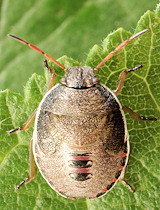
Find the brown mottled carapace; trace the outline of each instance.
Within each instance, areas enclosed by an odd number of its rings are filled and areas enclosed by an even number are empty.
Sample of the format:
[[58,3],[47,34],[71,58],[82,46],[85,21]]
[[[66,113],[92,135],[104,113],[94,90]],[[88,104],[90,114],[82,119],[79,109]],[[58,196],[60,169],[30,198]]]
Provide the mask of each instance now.
[[48,184],[59,193],[64,196],[70,198],[95,198],[101,196],[109,191],[123,174],[123,172],[127,163],[129,151],[126,123],[121,106],[117,98],[107,87],[100,85],[84,89],[76,89],[63,86],[59,84],[51,89],[44,97],[39,107],[36,119],[35,126],[33,148],[35,160],[43,177],[47,180]]

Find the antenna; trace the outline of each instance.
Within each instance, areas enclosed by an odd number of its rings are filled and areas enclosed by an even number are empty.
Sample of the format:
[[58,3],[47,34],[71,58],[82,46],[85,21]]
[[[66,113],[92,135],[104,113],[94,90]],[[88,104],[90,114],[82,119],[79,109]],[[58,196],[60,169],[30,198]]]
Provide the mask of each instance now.
[[149,31],[149,29],[146,29],[134,35],[127,40],[126,40],[118,46],[115,50],[111,52],[98,64],[94,70],[94,72],[95,72],[105,64],[115,53],[119,51],[130,42],[139,36]]
[[9,34],[8,36],[9,36],[14,39],[22,43],[23,44],[27,45],[31,48],[39,53],[44,55],[44,57],[45,57],[52,61],[53,62],[65,71],[66,71],[66,68],[60,63],[50,55],[44,52],[40,49],[34,45],[29,43],[26,41],[13,35]]

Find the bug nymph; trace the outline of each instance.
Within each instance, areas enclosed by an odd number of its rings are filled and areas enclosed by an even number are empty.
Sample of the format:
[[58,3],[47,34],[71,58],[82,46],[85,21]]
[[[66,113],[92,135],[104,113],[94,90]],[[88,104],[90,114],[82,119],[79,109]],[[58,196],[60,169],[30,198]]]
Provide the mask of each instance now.
[[47,58],[52,61],[66,72],[65,76],[61,80],[61,84],[54,85],[56,77],[54,70],[49,67],[46,59],[44,63],[51,74],[49,85],[47,91],[38,107],[24,124],[20,127],[8,131],[9,135],[14,132],[29,129],[35,117],[34,131],[33,136],[30,142],[30,170],[29,177],[25,178],[17,187],[18,190],[23,184],[32,180],[36,176],[35,162],[40,172],[51,188],[52,188],[61,195],[68,198],[97,198],[105,194],[111,190],[120,178],[129,188],[134,193],[134,189],[124,180],[124,172],[127,164],[129,153],[129,146],[128,135],[125,117],[123,111],[127,111],[131,116],[137,120],[148,120],[155,121],[156,117],[143,117],[133,111],[129,108],[121,105],[116,95],[121,92],[125,78],[131,72],[137,70],[143,66],[141,65],[125,70],[120,74],[119,81],[117,88],[113,91],[101,84],[95,73],[117,52],[135,38],[149,30],[145,29],[124,42],[108,55],[93,69],[88,66],[74,66],[68,69],[49,55],[45,53],[40,49],[33,45],[15,36],[11,35],[10,36],[20,42],[27,45],[31,48],[42,54]]
[[62,84],[67,85],[65,86],[79,89],[84,88],[88,88],[94,86],[94,85],[99,83],[99,79],[95,76],[94,71],[91,67],[87,66],[79,67],[81,66],[73,66],[75,67],[71,67],[65,75],[65,77],[60,80]]

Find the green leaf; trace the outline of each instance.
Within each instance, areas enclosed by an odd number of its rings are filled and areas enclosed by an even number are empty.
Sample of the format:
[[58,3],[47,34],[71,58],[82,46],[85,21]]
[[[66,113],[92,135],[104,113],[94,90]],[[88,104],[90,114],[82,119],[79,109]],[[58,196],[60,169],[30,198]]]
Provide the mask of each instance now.
[[[0,137],[1,141],[0,166],[0,184],[1,194],[0,192],[1,209],[55,209],[59,210],[64,209],[96,209],[100,210],[107,209],[123,210],[136,209],[159,209],[160,203],[160,193],[159,189],[160,183],[160,125],[160,121],[154,122],[141,122],[133,120],[128,114],[126,114],[131,146],[131,152],[128,165],[126,171],[125,178],[136,191],[134,195],[119,181],[113,189],[107,194],[101,198],[92,200],[86,199],[80,199],[74,200],[66,199],[60,196],[50,188],[39,173],[35,179],[29,183],[25,185],[19,190],[15,190],[15,186],[24,178],[28,176],[28,144],[33,132],[33,128],[24,132],[18,132],[9,136],[5,132],[22,124],[38,105],[41,100],[46,89],[46,81],[48,77],[40,76],[33,74],[24,89],[24,96],[7,90],[0,92],[0,126],[1,130]],[[121,103],[131,108],[142,115],[147,116],[154,116],[160,119],[160,72],[159,67],[160,59],[159,55],[160,47],[160,15],[158,6],[154,13],[149,11],[144,14],[139,21],[136,28],[135,33],[144,29],[148,28],[149,32],[142,35],[119,52],[111,59],[99,70],[98,75],[102,83],[107,85],[110,89],[115,89],[119,73],[126,69],[137,65],[142,64],[143,68],[130,74],[126,80],[122,93],[118,97]],[[131,35],[132,34],[120,28],[107,36],[101,46],[96,45],[92,48],[87,56],[86,64],[94,67],[101,61],[103,57]],[[81,65],[65,56],[59,60],[68,67],[74,65]],[[58,79],[63,75],[63,72],[56,68]]]
[[154,9],[157,0],[147,0],[143,1],[135,0],[130,1],[130,0],[121,1],[117,0],[82,0],[78,1],[70,0],[34,0],[30,1],[26,0],[18,0],[14,1],[10,0],[3,0],[1,6],[0,39],[1,37],[0,46],[1,55],[0,70],[0,89],[10,88],[19,92],[23,92],[21,87],[25,85],[29,77],[34,73],[43,74],[42,67],[42,56],[30,49],[6,36],[8,34],[13,34],[27,40],[27,41],[37,45],[45,51],[57,58],[65,54],[77,60],[81,61],[85,60],[85,55],[88,51],[95,43],[99,43],[109,32],[114,30],[119,27],[124,27],[129,30],[134,29],[140,16],[148,9]]

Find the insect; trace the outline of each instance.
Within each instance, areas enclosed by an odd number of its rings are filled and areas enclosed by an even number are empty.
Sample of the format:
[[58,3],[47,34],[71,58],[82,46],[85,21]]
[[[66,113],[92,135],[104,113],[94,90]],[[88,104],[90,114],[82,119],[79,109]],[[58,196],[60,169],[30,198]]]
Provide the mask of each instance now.
[[23,184],[32,180],[36,176],[35,163],[38,167],[40,172],[51,188],[58,192],[61,195],[68,198],[97,198],[105,194],[111,190],[120,178],[133,192],[135,190],[128,184],[124,178],[124,172],[127,164],[130,148],[125,116],[123,111],[127,111],[132,117],[138,120],[145,120],[156,121],[156,117],[143,117],[136,113],[126,106],[122,106],[116,96],[121,92],[125,79],[130,72],[137,70],[143,66],[141,65],[123,71],[119,77],[119,82],[116,90],[112,91],[107,87],[101,84],[99,79],[95,74],[114,54],[120,50],[132,40],[148,31],[148,29],[145,29],[124,42],[108,55],[93,69],[88,66],[74,66],[68,69],[48,54],[44,53],[41,49],[13,35],[9,36],[37,51],[53,62],[65,71],[65,75],[61,80],[61,84],[54,85],[56,77],[55,71],[49,67],[47,60],[43,62],[51,74],[48,89],[39,106],[22,126],[8,131],[9,134],[18,131],[22,131],[28,129],[31,125],[35,118],[34,132],[30,144],[30,168],[29,177],[25,178],[17,187],[19,189]]

